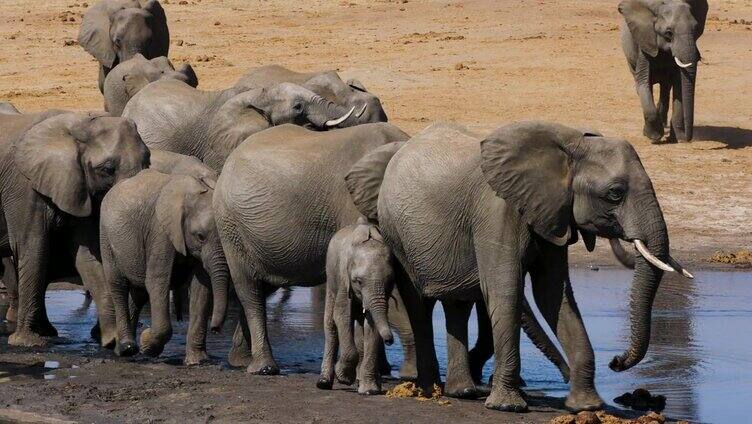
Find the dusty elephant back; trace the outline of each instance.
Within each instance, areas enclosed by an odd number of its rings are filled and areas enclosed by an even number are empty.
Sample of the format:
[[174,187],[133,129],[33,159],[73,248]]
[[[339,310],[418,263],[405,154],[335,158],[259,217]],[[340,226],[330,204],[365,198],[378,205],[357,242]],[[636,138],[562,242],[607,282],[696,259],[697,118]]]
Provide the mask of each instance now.
[[316,132],[292,125],[274,127],[251,136],[230,155],[218,180],[214,203],[223,244],[229,243],[267,279],[272,281],[307,282],[322,283],[327,246],[334,233],[344,225],[354,222],[358,214],[345,186],[344,177],[351,165],[371,149],[393,141],[399,141],[408,138],[402,131],[388,124],[370,124],[325,132]]
[[268,86],[275,85],[284,82],[294,83],[300,85],[304,84],[314,74],[296,72],[279,65],[266,65],[251,70],[238,80],[235,87],[241,87],[246,90],[249,89],[262,88]]

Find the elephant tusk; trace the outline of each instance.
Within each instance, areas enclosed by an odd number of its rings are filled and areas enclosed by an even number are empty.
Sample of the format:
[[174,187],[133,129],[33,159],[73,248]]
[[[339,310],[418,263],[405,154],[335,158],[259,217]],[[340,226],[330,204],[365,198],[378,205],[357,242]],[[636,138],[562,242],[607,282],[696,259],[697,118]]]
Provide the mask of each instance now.
[[336,126],[348,119],[355,109],[354,105],[346,114],[339,118],[334,120],[330,120],[325,123],[325,126],[330,127]]
[[694,278],[693,274],[686,270],[680,263],[670,256],[668,258],[668,262],[670,266],[671,266],[678,271],[685,277],[690,279],[694,279]]
[[676,56],[674,56],[675,62],[679,67],[683,68],[687,68],[692,66],[694,64],[692,63],[685,64],[679,60]]
[[366,110],[368,105],[366,104],[364,104],[362,108],[359,112],[357,112],[355,116],[356,118],[360,118]]
[[667,264],[663,262],[656,257],[651,253],[649,251],[643,242],[639,239],[635,239],[634,244],[639,253],[649,262],[658,268],[665,271],[670,272],[676,272],[676,270]]

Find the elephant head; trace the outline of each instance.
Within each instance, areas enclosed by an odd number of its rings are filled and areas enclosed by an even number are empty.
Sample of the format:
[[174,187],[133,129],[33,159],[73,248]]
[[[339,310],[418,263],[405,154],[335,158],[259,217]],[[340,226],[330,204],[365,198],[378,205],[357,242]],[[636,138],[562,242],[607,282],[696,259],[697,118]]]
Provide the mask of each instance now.
[[96,202],[116,183],[135,174],[149,166],[149,151],[141,139],[133,122],[127,119],[93,114],[63,113],[47,119],[31,128],[14,145],[14,161],[20,171],[30,182],[35,191],[49,198],[60,210],[77,217],[89,216],[92,211],[92,199]]
[[318,74],[304,83],[303,86],[320,95],[346,108],[355,108],[353,113],[348,120],[347,126],[379,122],[388,122],[387,116],[378,97],[367,91],[364,85],[359,81],[355,79],[350,79],[345,84],[335,72],[331,71]]
[[390,346],[393,342],[393,337],[387,317],[388,299],[393,287],[393,280],[392,255],[376,226],[360,217],[352,234],[350,249],[351,253],[347,266],[347,276],[350,283],[349,294],[361,300],[364,310],[369,312],[374,322],[375,328],[385,343]]
[[186,175],[174,175],[172,179],[163,189],[157,201],[156,212],[157,218],[163,225],[176,251],[182,255],[192,257],[200,262],[209,277],[213,293],[213,309],[211,321],[211,331],[220,331],[226,316],[228,300],[229,270],[219,237],[212,206],[212,198],[216,179],[195,177]]
[[157,0],[146,1],[142,7],[138,0],[101,0],[84,13],[78,37],[78,42],[84,49],[95,57],[103,67],[110,69],[118,63],[128,60],[136,54],[141,53],[147,58],[167,56],[169,48],[169,33],[165,14],[163,8]]
[[198,79],[191,65],[186,63],[176,69],[166,57],[162,56],[147,60],[141,53],[137,53],[130,59],[120,63],[107,74],[103,86],[103,93],[105,101],[105,109],[114,116],[120,116],[128,101],[145,86],[151,82],[163,79],[175,79],[183,82],[195,88],[198,84]]
[[649,344],[652,304],[665,270],[675,270],[665,262],[676,263],[669,255],[669,242],[666,224],[650,179],[633,147],[625,140],[608,138],[556,124],[543,122],[525,122],[503,126],[481,142],[481,169],[492,189],[520,214],[521,219],[543,240],[562,247],[577,240],[576,231],[581,233],[589,250],[593,249],[596,236],[633,242],[641,254],[636,260],[630,303],[631,340],[627,351],[613,359],[610,365],[616,371],[625,370],[637,364],[645,355]]
[[693,130],[694,95],[697,70],[700,54],[696,44],[697,40],[703,33],[708,7],[707,0],[622,0],[618,7],[625,20],[630,32],[642,52],[651,57],[655,57],[660,53],[671,55],[676,65],[680,70],[681,78],[683,115],[687,140],[692,140]]

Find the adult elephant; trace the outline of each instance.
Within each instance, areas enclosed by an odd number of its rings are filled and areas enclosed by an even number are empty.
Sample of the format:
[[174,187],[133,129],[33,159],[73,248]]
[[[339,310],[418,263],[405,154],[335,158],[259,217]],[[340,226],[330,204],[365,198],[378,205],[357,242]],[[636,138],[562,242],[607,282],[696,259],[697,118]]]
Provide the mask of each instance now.
[[117,65],[110,71],[105,79],[103,88],[104,104],[105,110],[113,116],[121,116],[126,104],[139,90],[151,82],[162,79],[174,79],[179,80],[195,88],[198,84],[198,79],[191,65],[186,63],[175,69],[172,63],[166,57],[162,56],[149,60],[139,53],[132,58]]
[[[601,137],[553,123],[525,122],[503,126],[484,139],[452,125],[434,125],[411,139],[392,156],[376,150],[358,162],[347,176],[347,185],[360,212],[379,222],[380,229],[421,296],[445,299],[485,299],[491,321],[496,359],[492,391],[485,404],[488,408],[522,412],[528,407],[516,383],[519,372],[519,325],[525,273],[531,276],[535,301],[565,350],[571,371],[571,389],[564,405],[573,410],[599,409],[603,403],[594,386],[594,355],[573,295],[568,272],[568,245],[576,241],[579,231],[587,245],[595,243],[595,236],[625,239],[639,247],[630,305],[631,339],[628,349],[609,364],[613,370],[627,370],[643,359],[649,344],[652,302],[670,258],[667,229],[652,184],[634,149],[624,140]],[[419,383],[426,388],[432,384],[436,372],[431,368],[432,343],[417,340]],[[408,309],[417,339],[428,320],[419,308]]]
[[283,83],[268,87],[246,90],[239,88],[215,91],[204,91],[196,89],[179,80],[160,80],[149,84],[138,92],[127,104],[122,115],[135,122],[144,141],[150,148],[160,149],[197,157],[216,171],[220,171],[225,160],[232,150],[250,135],[273,126],[288,123],[303,125],[309,124],[317,128],[329,128],[343,125],[353,111],[333,103],[300,86],[289,83]]
[[97,303],[103,344],[114,341],[114,322],[110,299],[103,287],[103,276],[97,231],[98,208],[102,197],[117,181],[134,175],[149,164],[149,153],[131,121],[95,114],[50,111],[45,113],[18,115],[0,115],[0,192],[3,220],[7,225],[0,236],[5,242],[1,248],[3,256],[13,256],[18,277],[18,313],[16,329],[9,339],[11,345],[33,346],[44,345],[44,336],[54,336],[58,333],[47,319],[44,296],[49,278],[58,270],[75,268]]
[[246,89],[259,88],[286,82],[300,85],[327,99],[347,108],[355,107],[357,111],[350,117],[351,125],[381,122],[387,122],[387,116],[378,97],[369,92],[360,80],[352,79],[344,82],[336,72],[332,70],[327,71],[300,73],[278,65],[266,65],[251,70],[239,80],[236,86]]
[[149,59],[168,55],[170,38],[165,13],[158,0],[141,1],[137,0],[100,0],[85,11],[78,36],[78,43],[99,62],[99,87],[102,92],[104,79],[112,68],[139,53]]
[[[663,137],[668,115],[670,96],[673,92],[673,102],[669,141],[690,141],[693,136],[695,86],[700,55],[696,42],[703,32],[709,4],[704,0],[622,0],[617,8],[626,22],[621,31],[621,43],[635,81],[645,121],[643,133],[655,143]],[[657,107],[654,101],[652,87],[655,83],[660,85],[660,95]]]

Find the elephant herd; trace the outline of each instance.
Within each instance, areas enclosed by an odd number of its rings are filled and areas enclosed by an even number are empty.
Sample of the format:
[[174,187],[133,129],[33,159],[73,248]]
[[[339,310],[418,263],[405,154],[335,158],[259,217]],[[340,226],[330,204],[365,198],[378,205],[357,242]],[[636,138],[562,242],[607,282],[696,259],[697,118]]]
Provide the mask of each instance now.
[[[609,239],[619,260],[635,269],[629,310],[631,329],[628,347],[609,364],[614,371],[627,370],[643,360],[649,345],[652,303],[665,270],[691,276],[670,254],[667,227],[652,184],[634,148],[626,140],[552,123],[535,121],[510,123],[485,136],[452,124],[435,124],[412,137],[389,122],[379,99],[358,80],[343,81],[336,72],[299,73],[274,64],[252,70],[231,87],[214,91],[199,90],[197,76],[188,63],[176,69],[168,59],[169,35],[165,13],[157,0],[101,0],[85,11],[78,43],[99,61],[99,86],[104,98],[104,112],[47,111],[22,113],[9,103],[0,103],[0,197],[2,214],[0,248],[11,305],[6,319],[17,323],[8,343],[17,346],[42,346],[57,334],[45,311],[45,289],[52,279],[77,276],[95,300],[99,320],[91,335],[118,355],[159,355],[171,336],[170,293],[188,287],[190,307],[185,364],[205,362],[207,329],[221,329],[230,302],[237,300],[241,311],[228,361],[257,374],[279,374],[267,334],[266,297],[281,287],[326,285],[325,342],[319,389],[357,382],[360,394],[380,394],[385,344],[393,343],[392,328],[399,332],[405,358],[400,376],[413,379],[427,392],[441,382],[433,341],[432,310],[440,300],[446,315],[448,358],[445,393],[456,397],[477,398],[483,363],[496,357],[487,408],[521,412],[527,409],[520,373],[520,333],[522,329],[571,383],[566,405],[572,411],[598,409],[603,403],[594,386],[595,356],[573,294],[568,268],[568,247],[580,239],[591,252],[598,236]],[[622,41],[645,113],[645,135],[656,141],[664,135],[670,90],[675,93],[669,138],[692,139],[693,91],[699,54],[694,43],[701,33],[708,4],[698,0],[623,0],[618,7],[625,20]],[[530,275],[534,302],[564,350],[563,356],[537,320],[524,295],[525,276]],[[477,308],[479,335],[475,348],[468,347],[468,320],[473,306]],[[152,325],[137,335],[138,318],[148,301]],[[659,106],[652,102],[653,83],[661,84]],[[637,254],[624,249],[618,240],[634,244]]]

